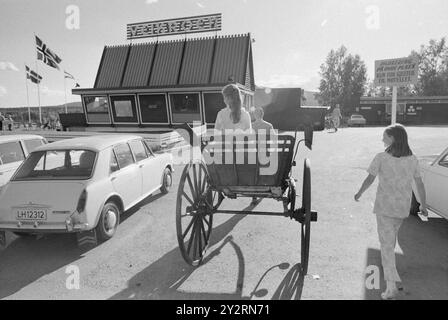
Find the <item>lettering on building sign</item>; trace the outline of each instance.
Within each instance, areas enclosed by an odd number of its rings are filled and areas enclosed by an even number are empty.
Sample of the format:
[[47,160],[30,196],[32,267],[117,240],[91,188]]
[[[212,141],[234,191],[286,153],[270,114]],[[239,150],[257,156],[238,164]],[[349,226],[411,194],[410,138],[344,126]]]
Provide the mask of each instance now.
[[190,33],[194,33],[216,31],[221,31],[222,19],[221,14],[213,14],[209,15],[206,15],[175,19],[147,22],[128,24],[127,27],[127,40],[133,39],[150,37],[174,35]]

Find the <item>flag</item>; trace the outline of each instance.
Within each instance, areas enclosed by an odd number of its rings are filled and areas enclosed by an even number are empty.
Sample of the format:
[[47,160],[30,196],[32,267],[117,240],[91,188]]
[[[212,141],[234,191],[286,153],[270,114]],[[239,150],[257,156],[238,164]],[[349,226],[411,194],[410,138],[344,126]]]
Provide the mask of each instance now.
[[70,78],[68,79],[76,80],[73,75],[72,75],[66,71],[64,69],[64,74],[65,78]]
[[59,70],[59,64],[62,60],[62,59],[49,49],[42,41],[39,37],[35,36],[36,41],[37,55],[37,59],[42,61],[48,65]]
[[30,81],[36,84],[39,84],[41,82],[42,78],[41,76],[34,71],[32,70],[27,66],[26,67],[26,73],[27,79],[32,80]]

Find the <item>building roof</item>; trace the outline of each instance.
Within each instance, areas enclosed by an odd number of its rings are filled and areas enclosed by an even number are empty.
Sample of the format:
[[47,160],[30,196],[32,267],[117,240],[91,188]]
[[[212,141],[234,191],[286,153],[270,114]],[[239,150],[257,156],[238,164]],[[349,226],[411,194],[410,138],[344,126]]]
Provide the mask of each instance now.
[[116,144],[126,142],[130,140],[137,139],[141,139],[141,137],[136,135],[122,134],[112,134],[110,135],[100,135],[62,140],[54,142],[53,143],[38,147],[35,151],[61,150],[74,149],[83,149],[87,150],[100,151],[105,149]]
[[44,137],[38,135],[28,134],[14,134],[10,135],[8,134],[6,135],[1,135],[0,138],[0,143],[15,142],[13,141],[25,140],[44,139]]
[[[184,87],[221,86],[235,81],[249,90],[255,91],[251,38],[249,33],[244,35],[237,35],[178,40],[116,46],[105,46],[95,82],[94,89],[140,88],[159,88],[179,86]],[[81,92],[86,89],[74,89],[73,93]]]

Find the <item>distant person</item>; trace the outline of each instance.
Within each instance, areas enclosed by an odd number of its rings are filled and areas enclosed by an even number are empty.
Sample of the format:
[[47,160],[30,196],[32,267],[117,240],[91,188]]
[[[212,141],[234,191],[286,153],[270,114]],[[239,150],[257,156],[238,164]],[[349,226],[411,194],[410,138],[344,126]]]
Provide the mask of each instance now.
[[342,119],[342,115],[341,113],[339,104],[337,104],[332,113],[332,118],[333,126],[335,130],[335,132],[337,132],[340,125],[340,120]]
[[215,123],[215,129],[220,131],[231,130],[252,130],[250,114],[242,107],[242,102],[240,90],[237,86],[233,84],[229,84],[223,88],[222,93],[224,101],[226,107],[218,112],[217,117]]
[[6,119],[0,111],[0,131],[3,131],[3,123]]
[[62,131],[62,125],[59,119],[57,119],[55,125],[56,132],[57,131]]
[[12,131],[14,123],[14,121],[11,115],[9,115],[7,119],[7,121],[8,131]]
[[428,215],[426,204],[426,194],[419,167],[418,159],[412,152],[408,144],[408,137],[405,128],[399,124],[387,127],[383,134],[383,140],[386,150],[375,156],[367,171],[368,175],[358,192],[354,197],[357,202],[362,195],[371,185],[378,175],[379,180],[373,212],[376,216],[378,233],[381,250],[382,265],[387,286],[386,291],[381,294],[382,300],[395,299],[398,293],[397,284],[401,280],[396,268],[395,249],[399,229],[405,218],[409,217],[411,202],[413,181],[415,181],[420,202],[420,210],[424,217]]

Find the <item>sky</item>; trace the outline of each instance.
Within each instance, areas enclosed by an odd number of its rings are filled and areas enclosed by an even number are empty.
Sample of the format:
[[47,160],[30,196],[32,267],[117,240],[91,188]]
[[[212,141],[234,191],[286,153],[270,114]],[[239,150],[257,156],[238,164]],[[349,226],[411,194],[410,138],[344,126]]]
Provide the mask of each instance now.
[[[35,56],[34,34],[38,35],[52,50],[62,58],[61,69],[73,74],[82,88],[89,88],[93,86],[104,46],[129,43],[126,39],[126,24],[222,12],[222,28],[221,35],[250,33],[254,40],[253,50],[255,81],[257,85],[276,87],[299,87],[309,90],[317,90],[320,80],[319,69],[330,50],[345,45],[350,53],[359,54],[366,64],[369,78],[373,78],[374,60],[403,57],[433,39],[439,39],[448,35],[448,1],[442,0],[125,0],[0,0],[0,107],[27,106],[27,92],[24,67],[25,63],[44,77],[40,85],[41,105],[55,105],[80,100],[79,96],[70,94],[75,82],[69,79],[64,83],[63,73],[36,61]],[[32,107],[38,104],[37,86],[28,81],[29,102]],[[188,38],[201,37],[208,34],[201,33],[197,35],[191,34]],[[133,41],[135,42],[149,42],[152,38]]]

